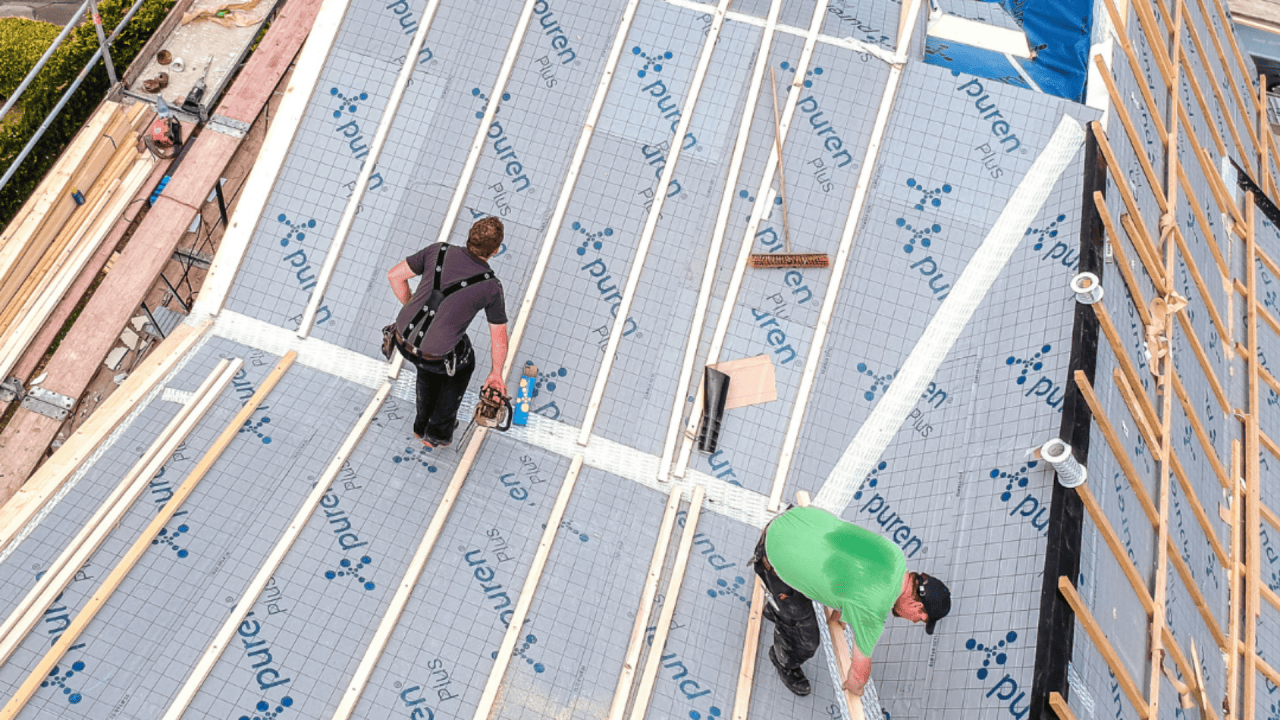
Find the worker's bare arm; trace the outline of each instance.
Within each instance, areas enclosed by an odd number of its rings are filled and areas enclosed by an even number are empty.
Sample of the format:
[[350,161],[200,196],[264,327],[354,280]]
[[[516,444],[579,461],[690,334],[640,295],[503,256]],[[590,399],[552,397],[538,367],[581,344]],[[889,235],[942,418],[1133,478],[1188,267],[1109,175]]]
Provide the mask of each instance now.
[[[861,696],[870,677],[871,669],[871,659],[862,653],[855,637],[852,646],[852,651],[850,667],[843,684],[844,688],[856,696]],[[852,626],[848,629],[853,632]]]
[[503,324],[490,324],[491,340],[491,351],[492,369],[490,375],[486,378],[485,385],[492,386],[506,394],[505,383],[502,373],[502,369],[505,362],[508,350],[508,339],[507,326]]
[[410,268],[407,261],[403,260],[388,272],[387,277],[393,292],[397,298],[402,304],[406,304],[410,301],[412,294],[409,285],[408,280],[417,275]]

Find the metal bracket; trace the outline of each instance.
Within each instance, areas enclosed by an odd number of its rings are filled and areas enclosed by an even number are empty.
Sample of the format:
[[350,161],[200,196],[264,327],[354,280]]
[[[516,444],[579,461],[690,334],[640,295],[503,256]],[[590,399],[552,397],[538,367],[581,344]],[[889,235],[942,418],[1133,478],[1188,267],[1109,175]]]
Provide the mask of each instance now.
[[249,123],[234,119],[226,116],[215,114],[208,121],[207,128],[223,134],[238,138],[242,138],[249,131],[250,127]]
[[211,254],[198,252],[193,249],[188,249],[176,248],[172,254],[171,259],[197,268],[208,269],[211,265],[213,258]]
[[21,400],[25,395],[25,391],[21,380],[17,377],[9,377],[0,384],[0,402],[11,402],[15,400]]
[[63,420],[70,414],[75,404],[75,399],[41,387],[32,387],[22,399],[21,404],[23,408],[56,420]]

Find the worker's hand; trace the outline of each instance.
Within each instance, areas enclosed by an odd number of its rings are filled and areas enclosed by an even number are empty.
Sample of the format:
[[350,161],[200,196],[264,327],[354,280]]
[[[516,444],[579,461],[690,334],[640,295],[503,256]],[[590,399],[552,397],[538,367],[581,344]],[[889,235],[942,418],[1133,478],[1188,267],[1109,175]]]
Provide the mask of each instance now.
[[858,685],[857,683],[851,682],[849,678],[846,678],[842,684],[844,689],[853,695],[859,697],[861,697],[865,689],[865,683]]
[[507,395],[505,382],[499,370],[496,369],[489,374],[485,381],[484,385],[487,387],[492,387],[502,393],[504,396]]
[[840,610],[832,608],[828,608],[828,612],[827,616],[829,622],[841,622],[842,614]]

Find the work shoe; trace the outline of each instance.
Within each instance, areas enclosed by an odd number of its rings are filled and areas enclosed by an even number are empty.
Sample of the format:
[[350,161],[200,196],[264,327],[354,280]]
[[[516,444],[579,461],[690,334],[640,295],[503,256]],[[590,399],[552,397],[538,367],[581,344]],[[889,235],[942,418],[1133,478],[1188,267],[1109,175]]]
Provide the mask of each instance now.
[[780,677],[788,689],[798,696],[808,696],[812,690],[810,682],[801,668],[787,669],[777,661],[772,645],[768,654],[771,661],[777,670]]

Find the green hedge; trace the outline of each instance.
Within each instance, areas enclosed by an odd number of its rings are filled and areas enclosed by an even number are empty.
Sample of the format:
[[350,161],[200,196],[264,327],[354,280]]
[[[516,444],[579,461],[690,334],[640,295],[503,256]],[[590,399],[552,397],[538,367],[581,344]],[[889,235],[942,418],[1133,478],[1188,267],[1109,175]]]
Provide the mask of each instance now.
[[[15,109],[21,117],[7,119],[0,127],[0,174],[6,170],[98,48],[98,41],[91,22],[83,22],[71,32],[23,94]],[[104,64],[99,61],[10,181],[0,192],[0,225],[7,225],[79,129],[91,115],[110,88]],[[177,0],[146,0],[111,46],[112,60],[118,74],[122,74],[166,16]],[[115,28],[132,4],[132,0],[102,0],[98,5],[106,35]],[[46,42],[19,75],[19,80],[50,43]]]
[[7,100],[46,49],[50,46],[60,31],[58,27],[52,24],[13,17],[0,19],[0,98]]

